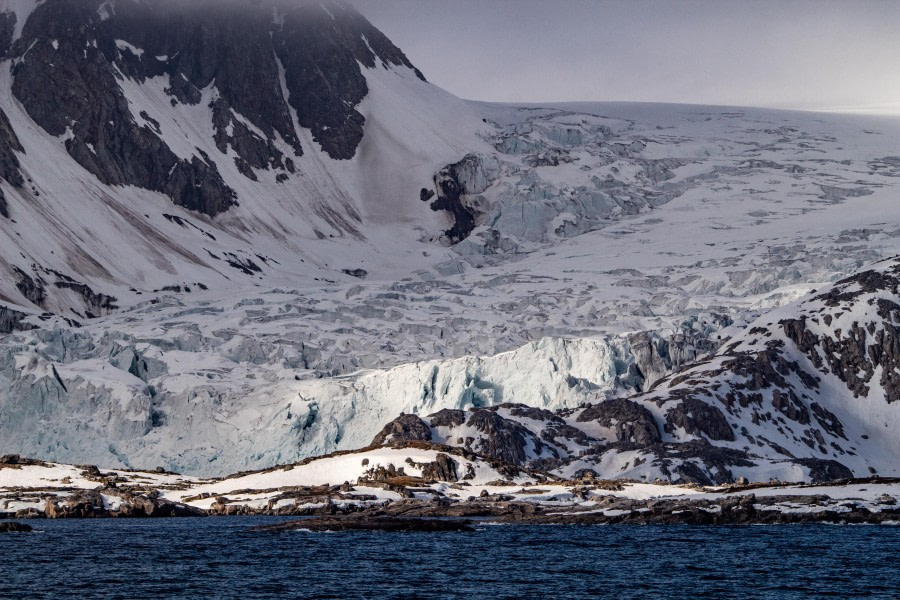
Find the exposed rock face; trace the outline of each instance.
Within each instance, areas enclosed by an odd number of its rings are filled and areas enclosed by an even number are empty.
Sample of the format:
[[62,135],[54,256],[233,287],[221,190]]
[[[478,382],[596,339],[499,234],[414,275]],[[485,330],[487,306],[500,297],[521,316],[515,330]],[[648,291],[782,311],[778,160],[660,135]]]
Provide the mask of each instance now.
[[[727,420],[718,409],[699,400],[687,399],[666,413],[666,429],[670,432],[679,427],[694,438],[687,442],[673,441],[671,437],[661,435],[654,416],[646,406],[627,399],[615,399],[574,410],[554,412],[513,404],[464,411],[445,410],[426,418],[420,425],[431,430],[416,433],[418,437],[454,446],[487,458],[515,466],[548,471],[570,477],[579,477],[587,471],[594,477],[615,477],[619,473],[605,470],[598,465],[619,453],[632,453],[635,470],[676,482],[715,485],[731,483],[740,477],[734,473],[749,472],[767,460],[742,450],[712,445],[736,440]],[[846,466],[835,460],[810,457],[789,460],[790,465],[807,470],[806,479],[817,482],[850,478],[854,475]],[[450,459],[427,466],[428,477],[437,480],[455,480],[459,477]],[[386,426],[385,430],[401,430],[419,418],[406,415]],[[381,434],[376,440],[396,441]],[[596,465],[586,469],[585,464]]]
[[343,269],[342,272],[353,277],[360,279],[364,279],[368,276],[368,272],[363,269]]
[[798,463],[810,469],[810,480],[817,482],[840,480],[853,478],[853,472],[845,466],[839,462],[834,460],[827,460],[811,458],[799,459]]
[[675,482],[720,485],[736,481],[735,473],[749,471],[761,462],[758,458],[751,456],[745,451],[715,446],[705,439],[701,438],[681,443],[669,443],[653,448],[651,453],[653,464],[657,464],[665,479]]
[[17,289],[24,297],[36,306],[46,309],[46,302],[50,292],[47,288],[51,286],[49,280],[54,288],[71,292],[73,296],[80,299],[81,310],[76,311],[78,315],[87,318],[93,318],[110,313],[118,308],[117,301],[115,297],[95,291],[89,286],[61,272],[32,265],[30,273],[17,267],[13,268]]
[[456,464],[447,454],[438,453],[435,461],[425,466],[422,471],[422,476],[427,480],[450,482],[459,480]]
[[473,445],[480,454],[509,464],[520,465],[525,463],[528,459],[528,441],[533,448],[535,453],[540,455],[543,447],[539,439],[519,423],[502,417],[494,410],[486,409],[474,409],[470,414],[466,423],[467,428],[472,428],[479,433],[478,443]]
[[103,314],[107,314],[119,307],[116,305],[117,299],[109,295],[97,292],[92,289],[87,285],[77,281],[68,276],[60,273],[54,272],[57,280],[54,284],[57,288],[62,289],[70,290],[76,293],[82,300],[85,307],[85,311],[84,315],[88,318],[94,318]]
[[8,54],[14,39],[15,29],[17,22],[17,15],[13,12],[0,13],[0,58],[5,58]]
[[[830,310],[820,318],[828,325],[844,313],[848,305],[865,296],[887,293],[893,297],[872,297],[866,299],[878,318],[878,322],[862,323],[855,321],[846,327],[846,335],[841,335],[842,329],[836,329],[837,335],[817,334],[810,317],[804,316],[798,319],[786,319],[781,322],[785,335],[799,348],[820,371],[833,374],[846,384],[856,398],[868,396],[874,384],[883,389],[887,403],[900,401],[900,328],[900,305],[896,301],[900,291],[900,265],[883,271],[867,271],[841,281],[834,289],[815,298]],[[872,382],[876,372],[880,373],[879,380]]]
[[[98,13],[99,2],[74,2],[57,0],[40,5],[26,24],[15,51],[20,56],[28,55],[14,70],[13,92],[31,117],[52,136],[67,136],[66,149],[74,159],[104,183],[114,185],[133,185],[165,193],[177,204],[213,216],[227,209],[235,199],[235,193],[225,185],[214,164],[196,157],[181,160],[150,127],[138,125],[119,86],[116,63],[120,60],[120,52],[113,39],[102,37],[103,26]],[[57,92],[48,95],[48,88]]]
[[14,267],[14,273],[16,277],[16,287],[22,295],[36,306],[43,307],[47,296],[46,287],[46,283],[39,274],[30,275],[21,269]]
[[450,427],[462,425],[466,419],[466,414],[464,410],[444,409],[428,417],[430,426],[435,427]]
[[[470,154],[457,163],[449,165],[436,174],[434,183],[437,190],[437,197],[430,205],[433,211],[447,211],[453,219],[453,226],[444,233],[452,244],[467,238],[475,227],[477,219],[482,213],[471,196],[484,192],[493,182],[499,174],[500,163],[496,157]],[[428,190],[423,190],[422,199],[427,201],[434,195]]]
[[900,397],[895,382],[900,364],[900,338],[897,323],[900,319],[898,263],[892,259],[837,283],[827,291],[763,317],[711,359],[664,380],[646,398],[663,408],[676,401],[680,402],[666,412],[668,434],[678,430],[716,444],[726,442],[749,443],[748,459],[761,452],[783,456],[807,470],[809,479],[817,480],[868,475],[886,467],[877,457],[896,453],[896,433],[891,430],[900,415],[894,407]]
[[[343,4],[329,5],[326,11],[312,3],[286,11],[284,24],[273,32],[273,45],[288,75],[287,84],[291,102],[301,126],[311,129],[315,139],[333,159],[352,159],[363,136],[364,117],[355,109],[369,91],[359,65],[371,68],[380,63],[414,68],[401,51],[354,10]],[[419,77],[424,80],[420,72],[416,71]]]
[[[216,7],[215,2],[169,3],[160,10],[160,2],[118,4],[113,16],[102,24],[109,37],[123,40],[144,51],[139,57],[128,50],[120,52],[128,74],[137,80],[165,75],[169,82],[168,92],[176,102],[191,105],[200,104],[205,89],[213,85],[218,93],[211,105],[217,142],[221,147],[230,142],[239,156],[257,168],[266,168],[263,157],[279,162],[280,158],[271,145],[275,132],[299,155],[302,151],[281,86],[279,64],[270,39],[273,27],[272,12],[247,3]],[[244,120],[262,134],[250,131]],[[228,126],[236,127],[229,136]],[[234,113],[240,114],[242,119],[235,118]]]
[[8,307],[0,305],[0,334],[7,334],[16,331],[36,329],[36,326],[23,323],[24,319],[28,316],[26,314]]
[[[0,177],[15,187],[20,187],[25,183],[20,171],[20,163],[15,152],[25,152],[11,126],[8,118],[4,111],[0,109]],[[6,200],[2,190],[0,190],[0,215],[9,219],[10,215]],[[5,21],[0,21],[1,27]],[[4,35],[1,30],[0,35]]]

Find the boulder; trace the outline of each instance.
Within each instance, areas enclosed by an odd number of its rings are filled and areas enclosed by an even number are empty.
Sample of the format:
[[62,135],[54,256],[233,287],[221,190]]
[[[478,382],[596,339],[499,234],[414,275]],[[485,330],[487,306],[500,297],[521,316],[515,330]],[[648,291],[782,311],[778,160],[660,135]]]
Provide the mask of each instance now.
[[456,482],[459,478],[455,461],[447,455],[443,453],[438,453],[435,461],[426,465],[422,470],[422,476],[427,480],[446,482]]
[[30,532],[34,530],[30,525],[14,522],[0,522],[0,533],[23,532]]

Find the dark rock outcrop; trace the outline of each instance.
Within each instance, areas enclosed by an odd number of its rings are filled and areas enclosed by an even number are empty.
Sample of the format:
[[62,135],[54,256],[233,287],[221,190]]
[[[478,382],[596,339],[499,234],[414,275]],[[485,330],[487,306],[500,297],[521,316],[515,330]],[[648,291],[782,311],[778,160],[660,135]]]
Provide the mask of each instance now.
[[415,415],[411,414],[404,414],[386,425],[373,440],[371,445],[377,446],[383,445],[389,441],[430,441],[432,437],[430,428],[422,419]]
[[342,269],[342,272],[350,276],[360,279],[366,279],[368,276],[368,272],[364,269]]
[[[5,112],[0,109],[0,177],[7,182],[15,187],[21,187],[25,184],[20,170],[21,165],[16,153],[24,153],[24,149],[14,131]],[[5,196],[0,189],[0,215],[9,219],[10,213]],[[1,26],[4,21],[0,21]]]
[[725,417],[719,409],[698,399],[686,397],[678,405],[668,410],[666,414],[666,432],[673,433],[678,428],[683,428],[689,435],[704,436],[711,441],[735,441],[735,434]]
[[839,480],[852,479],[853,475],[852,471],[838,461],[811,458],[801,459],[795,461],[799,464],[808,468],[810,472],[809,476],[811,481],[816,483]]
[[13,267],[13,273],[16,279],[16,287],[21,294],[30,302],[36,306],[43,307],[47,296],[46,287],[46,283],[39,275],[35,274],[34,276],[30,275],[17,267]]
[[438,189],[437,198],[431,205],[433,211],[447,211],[453,220],[453,226],[444,233],[452,243],[458,242],[468,237],[475,227],[476,214],[464,201],[464,191],[460,184],[453,175],[452,170],[445,170],[435,182]]
[[476,409],[471,412],[466,425],[473,428],[481,434],[473,448],[481,455],[514,465],[524,465],[529,459],[527,450],[530,442],[535,452],[539,455],[544,445],[527,429],[517,422],[505,419],[494,410],[488,409]]
[[359,67],[373,68],[378,64],[413,67],[404,54],[379,31],[348,5],[330,3],[324,11],[320,5],[310,3],[297,5],[285,13],[284,24],[273,32],[272,39],[275,50],[287,74],[286,83],[290,97],[289,102],[296,112],[300,125],[311,130],[315,139],[333,159],[348,159],[353,157],[363,136],[364,117],[356,108],[368,93],[368,86]]
[[64,276],[53,284],[58,288],[70,290],[80,296],[85,306],[85,316],[88,318],[94,318],[108,313],[117,309],[118,307],[116,298],[108,295],[96,292],[86,284],[75,281],[70,278]]
[[0,110],[0,177],[14,186],[21,187],[24,183],[24,179],[19,170],[21,165],[15,153],[24,153],[25,151],[12,127],[8,117],[4,111]]
[[[835,374],[856,397],[865,397],[869,393],[876,370],[880,368],[881,376],[878,382],[885,391],[885,398],[888,403],[900,401],[900,336],[900,305],[889,299],[881,298],[876,301],[877,312],[880,322],[876,325],[866,325],[855,323],[845,331],[833,336],[813,333],[807,318],[787,319],[780,322],[785,334],[821,371]],[[864,274],[844,281],[844,285],[854,284],[859,286],[858,296],[866,290],[882,290],[898,294],[898,279],[886,273]],[[855,298],[855,292],[833,292],[819,297],[829,305],[844,306]]]
[[[576,494],[590,494],[595,506],[587,507],[575,505],[545,507],[535,503],[488,495],[463,501],[431,501],[406,499],[346,514],[327,515],[304,520],[257,527],[253,531],[289,531],[299,529],[315,531],[381,530],[386,531],[414,531],[469,530],[468,519],[477,518],[488,522],[515,525],[593,525],[599,524],[664,525],[679,524],[702,525],[728,525],[814,523],[887,523],[896,521],[900,513],[893,498],[888,496],[877,510],[865,503],[836,499],[824,494],[764,495],[765,489],[755,493],[725,494],[697,499],[688,497],[639,499],[605,495],[600,487],[588,484],[572,488]],[[798,504],[807,510],[793,510]]]
[[656,421],[648,409],[632,401],[625,399],[612,399],[591,406],[582,411],[577,418],[577,422],[597,421],[602,427],[615,427],[617,442],[631,442],[641,446],[648,446],[662,442]]
[[428,419],[432,427],[454,427],[464,424],[466,419],[465,411],[456,409],[443,409],[429,416]]
[[[204,516],[205,512],[187,505],[173,502],[163,499],[157,493],[137,494],[129,491],[107,490],[82,490],[64,498],[49,497],[45,502],[44,511],[47,518],[56,519],[117,517],[122,518],[162,518]],[[116,506],[111,506],[102,494],[117,498]]]
[[13,12],[0,13],[0,59],[6,58],[12,45],[17,21],[17,15]]

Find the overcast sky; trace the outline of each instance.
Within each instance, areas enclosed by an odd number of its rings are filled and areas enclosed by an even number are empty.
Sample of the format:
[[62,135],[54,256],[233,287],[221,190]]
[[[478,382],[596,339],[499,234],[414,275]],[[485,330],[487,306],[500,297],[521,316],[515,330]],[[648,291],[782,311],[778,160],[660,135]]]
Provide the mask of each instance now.
[[900,113],[900,0],[351,0],[361,12],[400,46],[430,81],[464,98],[500,101],[632,100],[819,109],[842,107],[886,107]]

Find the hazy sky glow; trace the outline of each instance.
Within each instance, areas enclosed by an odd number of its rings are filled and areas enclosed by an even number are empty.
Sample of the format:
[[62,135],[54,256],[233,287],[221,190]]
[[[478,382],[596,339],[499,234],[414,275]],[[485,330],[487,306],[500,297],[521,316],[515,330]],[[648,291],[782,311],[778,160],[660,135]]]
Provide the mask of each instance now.
[[499,101],[619,100],[719,104],[811,109],[877,107],[900,113],[900,0],[350,0],[400,47],[431,81],[464,98]]

